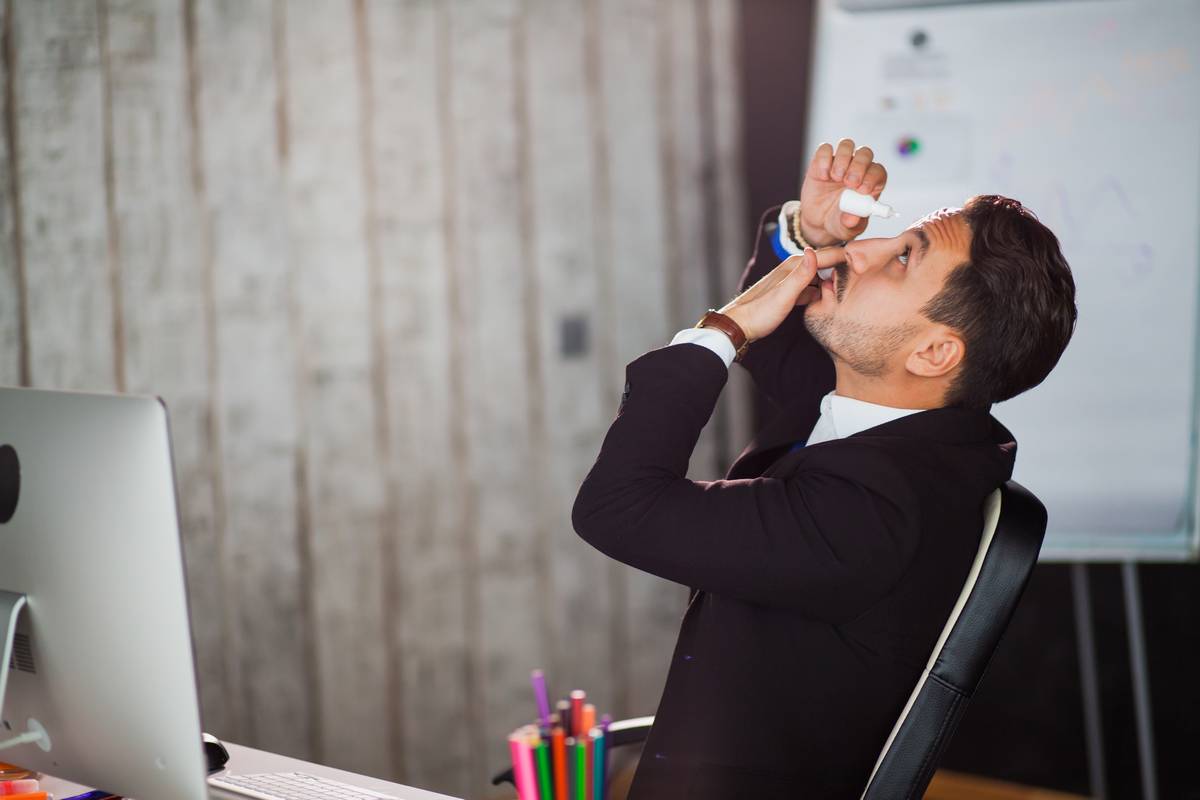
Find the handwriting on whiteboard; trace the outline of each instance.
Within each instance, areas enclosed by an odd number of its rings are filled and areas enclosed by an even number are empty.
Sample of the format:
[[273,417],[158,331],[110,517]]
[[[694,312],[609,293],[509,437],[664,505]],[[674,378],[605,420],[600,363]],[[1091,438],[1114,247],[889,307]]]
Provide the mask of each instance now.
[[1149,209],[1143,209],[1119,175],[1108,173],[1097,176],[1094,180],[1077,183],[1031,176],[1023,169],[1019,155],[1010,151],[1001,151],[988,163],[983,172],[987,181],[988,191],[1006,195],[1019,200],[1056,234],[1067,250],[1074,243],[1086,243],[1112,253],[1112,266],[1119,278],[1134,278],[1146,275],[1154,269],[1156,247],[1148,234],[1154,221]]

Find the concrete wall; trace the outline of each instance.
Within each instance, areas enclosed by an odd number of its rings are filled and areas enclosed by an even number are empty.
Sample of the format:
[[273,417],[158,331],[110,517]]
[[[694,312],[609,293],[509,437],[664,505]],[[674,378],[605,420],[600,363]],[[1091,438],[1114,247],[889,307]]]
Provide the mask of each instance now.
[[[464,796],[487,797],[486,777],[506,761],[505,733],[533,716],[528,670],[544,666],[556,694],[581,686],[617,717],[654,713],[687,590],[608,561],[573,535],[568,510],[620,400],[625,364],[730,297],[747,252],[740,146],[738,23],[735,0],[395,0],[363,1],[3,0],[0,72],[0,382],[42,387],[161,394],[170,405],[204,725],[223,738]],[[692,478],[718,478],[749,435],[748,387],[737,370],[691,462]]]

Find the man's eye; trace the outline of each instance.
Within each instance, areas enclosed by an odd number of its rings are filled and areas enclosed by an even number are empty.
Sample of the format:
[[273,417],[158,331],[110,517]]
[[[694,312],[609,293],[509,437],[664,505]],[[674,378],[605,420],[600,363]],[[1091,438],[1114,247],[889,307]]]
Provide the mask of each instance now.
[[902,254],[897,257],[903,265],[907,266],[908,262],[908,257],[912,247],[906,247]]

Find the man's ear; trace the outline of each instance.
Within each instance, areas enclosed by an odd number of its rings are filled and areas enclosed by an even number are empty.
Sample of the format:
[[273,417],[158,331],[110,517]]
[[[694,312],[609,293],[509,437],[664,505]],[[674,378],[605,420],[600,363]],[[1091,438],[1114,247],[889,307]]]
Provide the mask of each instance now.
[[917,346],[909,355],[905,364],[907,371],[920,377],[935,378],[945,376],[956,368],[962,361],[965,356],[965,345],[961,337],[953,330],[943,325],[933,326],[929,332],[918,339]]

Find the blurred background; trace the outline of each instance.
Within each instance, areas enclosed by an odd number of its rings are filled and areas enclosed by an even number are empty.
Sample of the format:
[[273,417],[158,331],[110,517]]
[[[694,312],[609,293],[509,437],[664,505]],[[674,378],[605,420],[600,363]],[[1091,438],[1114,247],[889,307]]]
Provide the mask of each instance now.
[[[568,512],[621,398],[625,364],[732,297],[761,210],[795,196],[806,160],[816,3],[765,0],[1,0],[0,384],[162,395],[170,410],[204,728],[225,739],[464,797],[501,796],[487,782],[508,760],[504,734],[533,717],[529,670],[544,667],[555,696],[577,687],[617,718],[654,713],[688,590],[609,561],[574,536]],[[1187,766],[1200,741],[1194,659],[1200,650],[1200,589],[1194,564],[1140,565],[1154,747],[1151,765],[1138,761],[1125,588],[1117,564],[1042,564],[944,763],[952,769],[1093,797],[1147,797],[1147,769],[1162,797],[1200,797]],[[690,478],[720,478],[765,412],[742,370],[736,369],[690,463]],[[1198,174],[1173,175],[1170,152],[1150,152],[1163,179],[1196,190]],[[1080,603],[1088,613],[1095,674],[1081,661]],[[1099,748],[1084,726],[1087,680],[1093,680]],[[886,166],[890,144],[865,141]]]

